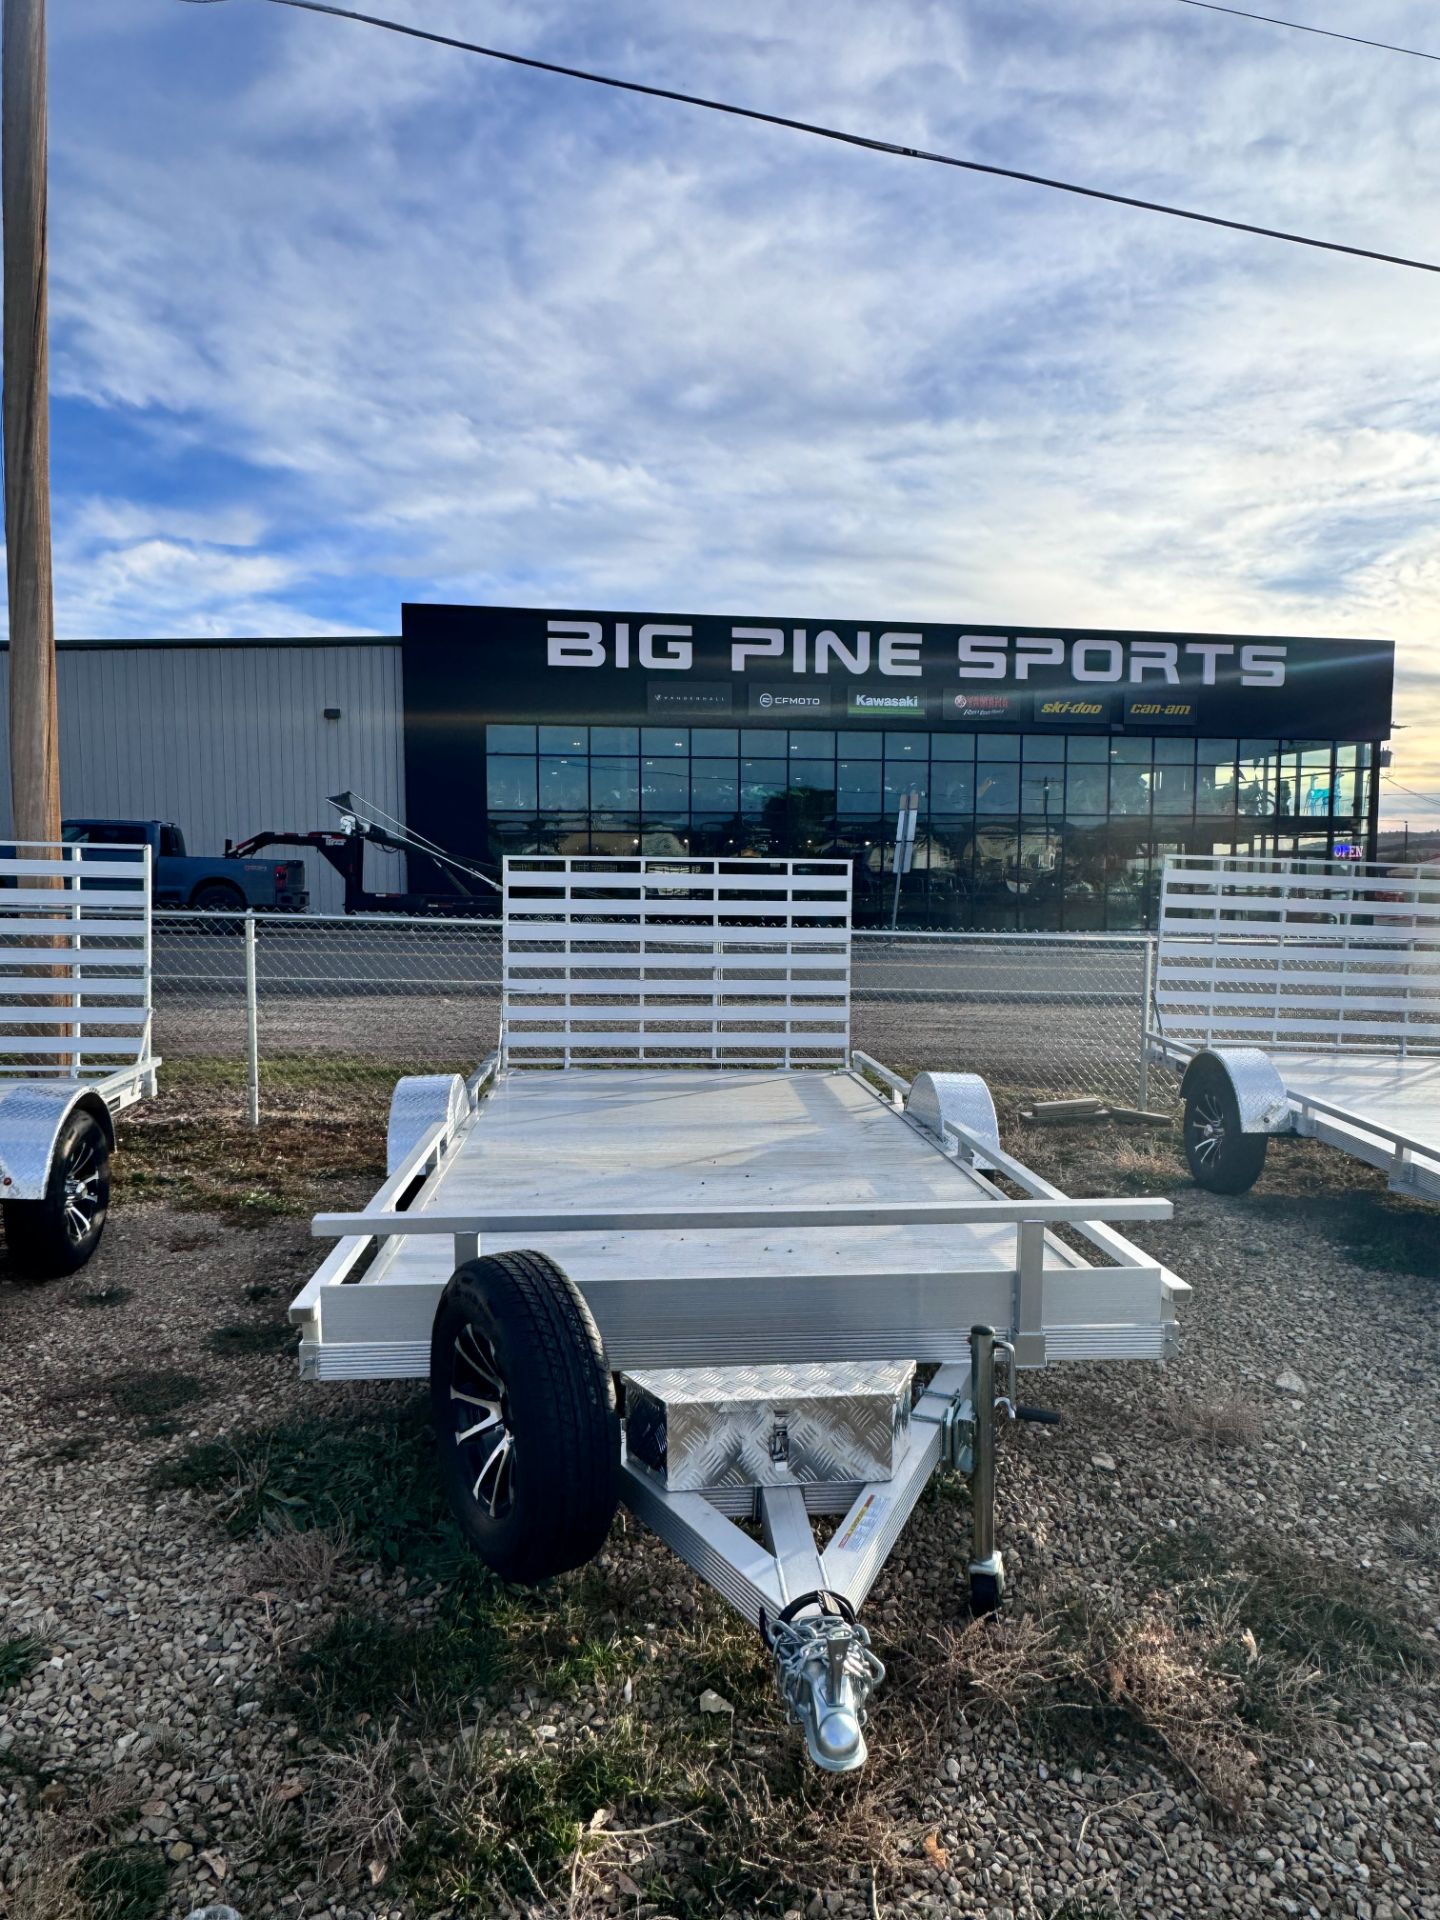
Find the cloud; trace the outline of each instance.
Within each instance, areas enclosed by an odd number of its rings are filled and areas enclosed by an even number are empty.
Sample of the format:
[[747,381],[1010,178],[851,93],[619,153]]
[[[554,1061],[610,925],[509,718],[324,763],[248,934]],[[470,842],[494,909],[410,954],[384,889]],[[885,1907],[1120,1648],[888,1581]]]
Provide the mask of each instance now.
[[[131,448],[110,483],[57,499],[65,631],[248,632],[394,628],[401,596],[1359,634],[1396,638],[1402,653],[1397,774],[1440,792],[1440,724],[1433,650],[1440,585],[1435,506],[1440,462],[1440,282],[639,101],[270,7],[183,8],[150,0],[76,0],[56,29],[52,110],[54,381],[76,439]],[[836,0],[819,13],[760,0],[735,21],[694,0],[654,7],[392,0],[397,14],[445,30],[913,142],[1402,252],[1440,258],[1440,102],[1424,64],[1310,43],[1276,30],[1127,0],[1080,11],[1030,1]],[[1427,8],[1375,1],[1366,30],[1425,45]]]

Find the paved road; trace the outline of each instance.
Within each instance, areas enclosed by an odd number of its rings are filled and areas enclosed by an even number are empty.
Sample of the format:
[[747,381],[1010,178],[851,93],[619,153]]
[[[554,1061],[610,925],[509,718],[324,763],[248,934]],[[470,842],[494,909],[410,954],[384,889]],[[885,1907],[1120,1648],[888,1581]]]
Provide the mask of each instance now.
[[[852,984],[856,997],[905,997],[1012,1005],[1035,1001],[1138,1002],[1142,978],[1141,952],[1135,943],[1078,941],[1061,946],[1037,941],[893,937],[857,934],[852,951]],[[257,978],[262,996],[268,987],[289,997],[323,997],[385,989],[397,994],[499,990],[499,938],[433,925],[368,928],[358,925],[268,925],[262,922],[256,945]],[[236,933],[191,930],[158,925],[153,943],[157,991],[240,993],[244,982],[244,943]]]

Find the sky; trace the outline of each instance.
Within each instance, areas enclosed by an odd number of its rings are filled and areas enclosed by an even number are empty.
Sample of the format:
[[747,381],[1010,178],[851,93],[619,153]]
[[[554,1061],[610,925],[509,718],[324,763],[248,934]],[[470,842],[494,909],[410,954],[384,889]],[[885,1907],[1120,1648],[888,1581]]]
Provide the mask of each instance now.
[[[57,628],[62,637],[313,635],[396,631],[403,599],[1379,637],[1398,643],[1394,777],[1431,804],[1387,788],[1386,818],[1440,821],[1440,279],[870,153],[533,73],[253,0],[68,0],[50,9],[51,317]],[[1156,0],[735,0],[365,0],[365,9],[527,53],[1259,223],[1440,262],[1440,66]],[[1440,24],[1427,0],[1366,0],[1365,33],[1440,52]],[[1259,10],[1355,31],[1341,0],[1279,0]]]

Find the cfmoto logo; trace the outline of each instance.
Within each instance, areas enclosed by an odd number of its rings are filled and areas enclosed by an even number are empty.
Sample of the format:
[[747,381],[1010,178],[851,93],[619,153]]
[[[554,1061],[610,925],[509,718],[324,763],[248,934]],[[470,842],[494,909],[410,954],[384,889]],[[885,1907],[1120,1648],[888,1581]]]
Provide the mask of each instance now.
[[762,693],[759,697],[758,703],[761,708],[769,708],[773,706],[774,702],[773,696],[768,693]]

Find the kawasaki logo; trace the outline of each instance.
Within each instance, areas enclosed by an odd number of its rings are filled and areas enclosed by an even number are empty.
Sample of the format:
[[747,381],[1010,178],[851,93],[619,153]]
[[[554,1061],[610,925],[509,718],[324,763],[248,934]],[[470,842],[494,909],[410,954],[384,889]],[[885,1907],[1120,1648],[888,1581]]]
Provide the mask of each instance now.
[[849,716],[871,715],[903,715],[923,717],[925,712],[925,702],[923,694],[911,692],[868,692],[851,690],[848,696],[847,709]]

